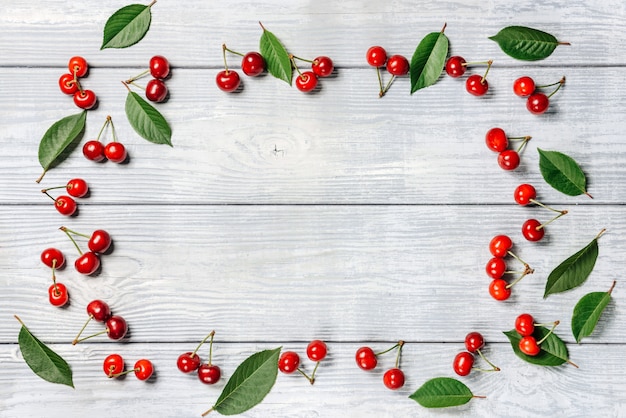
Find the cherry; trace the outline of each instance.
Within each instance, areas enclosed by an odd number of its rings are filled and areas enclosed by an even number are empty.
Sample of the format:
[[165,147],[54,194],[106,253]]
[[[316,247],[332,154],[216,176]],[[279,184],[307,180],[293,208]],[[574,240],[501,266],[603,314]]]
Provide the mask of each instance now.
[[534,242],[539,241],[543,238],[545,234],[545,230],[542,225],[538,220],[534,219],[529,219],[523,223],[522,228],[522,233],[524,237],[529,241],[533,241]]
[[47,266],[53,268],[58,269],[62,267],[65,263],[65,258],[62,252],[55,248],[48,248],[43,250],[40,257],[42,262]]
[[61,307],[67,304],[69,300],[69,295],[66,286],[61,283],[54,282],[48,289],[49,296],[49,300],[52,305],[57,307]]
[[148,379],[153,375],[154,369],[153,365],[151,361],[147,359],[140,359],[135,363],[134,368],[134,372],[137,379],[144,381]]
[[499,279],[505,274],[506,270],[506,263],[503,258],[493,257],[488,262],[486,266],[486,271],[487,275],[493,279]]
[[151,76],[157,79],[163,79],[167,78],[170,72],[170,68],[169,61],[164,57],[160,55],[155,55],[150,59],[149,64],[149,69]]
[[92,301],[87,305],[86,310],[89,317],[88,321],[92,319],[101,322],[106,322],[111,316],[111,311],[109,306],[106,302],[97,299]]
[[109,248],[112,242],[110,235],[107,231],[100,229],[94,231],[91,236],[88,242],[88,246],[91,251],[97,253],[102,253],[106,252]]
[[312,62],[312,71],[319,77],[329,77],[332,73],[334,69],[334,65],[332,60],[326,56],[320,56],[315,58]]
[[97,101],[97,97],[95,93],[91,90],[86,89],[84,90],[75,92],[73,98],[74,102],[77,107],[87,110],[91,109],[95,106]]
[[483,337],[481,333],[475,332],[471,332],[466,335],[465,340],[465,346],[467,350],[471,353],[475,353],[481,349],[485,346],[485,342]]
[[525,336],[521,338],[519,344],[519,348],[521,352],[529,356],[537,356],[541,350],[536,340],[533,336]]
[[508,149],[501,152],[500,153],[497,160],[500,167],[505,170],[509,171],[514,170],[519,166],[521,160],[518,151]]
[[472,370],[475,360],[474,355],[466,351],[464,351],[457,354],[454,359],[453,364],[453,368],[456,374],[460,376],[467,376]]
[[303,92],[310,92],[316,88],[318,81],[318,79],[315,73],[311,71],[304,71],[295,78],[295,84],[298,89]]
[[125,161],[127,157],[127,152],[125,147],[122,143],[114,141],[107,144],[104,149],[104,154],[106,158],[115,163],[121,163]]
[[485,140],[487,147],[491,150],[499,153],[507,149],[509,144],[508,138],[504,130],[500,128],[496,127],[491,129],[486,133]]
[[119,376],[123,373],[125,368],[124,361],[121,355],[117,354],[110,354],[104,359],[103,366],[103,370],[107,377],[111,378]]
[[120,340],[126,335],[127,331],[127,324],[125,320],[120,316],[116,315],[112,315],[105,323],[106,327],[106,332],[109,338],[113,340]]
[[85,180],[80,178],[76,178],[68,181],[66,187],[67,191],[71,196],[79,198],[85,196],[88,192],[88,185]]
[[164,101],[168,94],[168,89],[166,85],[162,80],[154,78],[147,83],[145,93],[147,99],[153,102],[159,103]]
[[74,199],[68,196],[58,196],[55,200],[54,198],[55,203],[55,207],[60,214],[67,216],[73,215],[76,211],[77,205]]
[[369,65],[375,67],[380,67],[384,66],[387,60],[387,56],[386,52],[384,48],[380,46],[372,46],[367,50],[366,55],[366,59]]
[[511,249],[513,245],[512,240],[506,235],[497,235],[492,238],[489,245],[489,249],[492,255],[495,257],[503,258],[507,256],[508,253]]
[[261,54],[257,52],[249,52],[244,55],[242,59],[241,68],[244,74],[251,77],[255,77],[263,73],[266,67],[266,63],[265,60]]
[[386,387],[392,390],[396,390],[404,386],[405,380],[405,376],[402,370],[398,368],[393,368],[386,371],[383,376],[383,382]]
[[515,328],[518,333],[522,336],[531,336],[534,332],[535,328],[534,319],[531,315],[527,313],[523,313],[518,316],[515,321]]
[[392,55],[388,60],[386,65],[387,71],[391,74],[395,76],[403,76],[409,73],[409,62],[404,56],[400,55]]
[[197,370],[199,380],[203,383],[211,385],[217,383],[221,376],[221,370],[217,365],[201,364]]
[[549,100],[548,96],[540,92],[536,92],[529,96],[527,100],[526,106],[528,110],[532,113],[537,115],[545,113],[549,106]]
[[377,364],[377,357],[373,350],[369,347],[365,346],[358,349],[355,356],[357,364],[361,369],[366,370],[371,370],[375,368]]
[[482,96],[486,94],[488,90],[488,83],[486,79],[482,76],[477,74],[472,74],[474,75],[469,76],[466,82],[466,90],[471,94],[475,96]]
[[306,350],[308,358],[312,361],[317,361],[317,362],[321,361],[326,357],[327,353],[327,345],[323,341],[319,340],[312,340],[308,345]]
[[445,70],[448,75],[455,78],[461,77],[467,71],[466,61],[463,57],[459,56],[451,56],[446,62],[445,66]]
[[69,61],[68,66],[70,73],[76,77],[83,77],[87,74],[88,70],[88,65],[86,61],[83,57],[77,56],[73,56]]
[[509,298],[511,294],[511,290],[506,281],[500,278],[501,279],[494,279],[491,283],[489,287],[489,292],[491,296],[495,299],[499,301],[503,301]]
[[300,362],[299,356],[296,352],[290,351],[286,351],[281,354],[278,363],[278,367],[280,371],[286,374],[290,374],[294,372],[298,369]]
[[216,80],[217,87],[226,92],[231,92],[236,91],[240,84],[240,78],[239,74],[235,71],[231,70],[223,70],[217,73]]
[[525,206],[533,202],[536,197],[536,190],[533,185],[527,184],[521,184],[515,189],[514,194],[514,198],[517,203],[523,206]]
[[59,79],[59,85],[60,89],[63,93],[68,95],[72,95],[79,90],[79,86],[74,78],[73,74],[63,74]]
[[180,371],[184,373],[189,373],[196,370],[200,367],[201,359],[199,355],[191,352],[187,352],[180,355],[177,360],[177,366]]
[[89,251],[85,252],[76,259],[75,264],[75,269],[80,273],[84,275],[90,275],[96,272],[100,266],[100,260],[97,254],[93,252]]
[[535,82],[531,77],[527,76],[523,76],[515,80],[513,84],[513,90],[516,95],[521,97],[525,97],[529,96],[534,93],[535,89]]
[[85,143],[82,150],[84,156],[88,159],[97,162],[101,161],[105,159],[104,151],[104,147],[100,141],[94,140],[90,140]]

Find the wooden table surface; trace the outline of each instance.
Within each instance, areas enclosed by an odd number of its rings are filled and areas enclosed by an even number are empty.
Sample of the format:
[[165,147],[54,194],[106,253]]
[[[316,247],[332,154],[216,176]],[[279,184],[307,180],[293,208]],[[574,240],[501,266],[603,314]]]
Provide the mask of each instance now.
[[[279,347],[300,352],[306,371],[313,366],[303,353],[309,340],[323,339],[330,349],[312,387],[302,377],[279,374],[272,392],[245,417],[437,417],[626,416],[626,337],[623,276],[626,266],[626,147],[625,130],[626,4],[623,0],[479,1],[239,1],[223,2],[159,0],[152,8],[152,26],[144,39],[132,48],[100,50],[104,22],[123,2],[49,0],[4,2],[0,7],[0,179],[3,193],[0,209],[0,417],[197,417],[213,404],[238,364],[255,351]],[[108,114],[131,157],[127,164],[92,163],[78,149],[39,183],[38,144],[46,129],[59,118],[78,112],[71,101],[59,91],[57,80],[73,55],[85,56],[92,68],[83,83],[99,95],[99,108],[88,112],[84,141],[94,139]],[[373,44],[409,58],[426,33],[439,31],[445,22],[451,53],[471,61],[494,60],[487,97],[470,97],[462,81],[443,75],[435,85],[410,95],[408,78],[397,78],[384,98],[379,98],[375,70],[367,65],[364,52]],[[235,95],[217,89],[213,78],[222,67],[221,43],[243,52],[259,49],[260,21],[299,57],[331,56],[337,69],[333,77],[321,80],[321,90],[307,95],[268,75],[253,79],[242,76],[244,89]],[[172,64],[169,102],[157,105],[172,127],[173,147],[151,144],[135,134],[124,114],[125,89],[119,82],[142,71],[153,54],[165,55]],[[56,275],[70,290],[70,306],[59,310],[46,300],[51,271],[38,260],[42,249],[55,245],[73,261],[75,250],[59,226],[81,231],[107,229],[114,239],[114,251],[103,257],[101,273],[87,278],[66,267]],[[556,330],[578,366],[540,367],[516,358],[504,334],[523,311],[544,322],[562,321]],[[501,303],[490,298],[484,267],[490,256],[487,244],[496,233],[512,236],[515,252],[536,270],[516,286],[510,299]],[[67,360],[74,372],[75,389],[45,382],[32,373],[20,356],[16,313],[37,336]],[[507,25],[535,26],[569,42],[544,61],[526,62],[509,58],[488,38]],[[546,277],[560,262],[590,242],[604,228],[597,264],[584,286],[543,299]],[[585,196],[569,197],[549,187],[539,172],[537,148],[560,151],[574,157],[585,173],[593,200]],[[427,380],[439,376],[455,377],[484,397],[455,408],[428,411],[407,397]],[[101,298],[129,322],[129,336],[119,343],[101,336],[72,347],[71,342],[86,318],[85,305]],[[176,357],[194,347],[210,330],[215,330],[214,358],[225,378],[212,387],[176,370]],[[569,327],[574,304],[586,293],[607,290],[616,279],[613,297],[593,334],[577,345]],[[519,229],[525,219],[552,217],[540,207],[520,207],[512,199],[514,187],[523,182],[536,185],[539,200],[570,213],[549,226],[541,243],[526,242]],[[405,387],[395,392],[384,388],[381,374],[394,363],[393,355],[382,357],[375,372],[358,370],[353,354],[363,344],[381,350],[405,339],[401,365],[407,376]],[[513,135],[532,135],[517,171],[503,171],[484,143],[485,132],[496,125]],[[483,353],[503,370],[456,377],[451,364],[469,331],[481,331],[487,342]],[[543,85],[567,77],[546,115],[534,116],[511,90],[512,81],[527,74]],[[69,218],[59,215],[39,189],[63,184],[73,176],[87,179],[92,194],[79,202],[79,215]],[[111,352],[123,355],[129,368],[139,357],[152,359],[157,373],[149,382],[107,379],[102,370],[102,359]]]

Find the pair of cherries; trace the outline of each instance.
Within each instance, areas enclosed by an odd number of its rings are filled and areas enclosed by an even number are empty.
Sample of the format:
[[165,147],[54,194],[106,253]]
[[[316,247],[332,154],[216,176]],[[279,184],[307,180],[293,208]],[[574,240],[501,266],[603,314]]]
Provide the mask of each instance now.
[[[92,301],[87,305],[86,310],[88,315],[88,319],[72,342],[73,346],[83,341],[106,333],[109,338],[113,340],[121,340],[127,334],[128,328],[126,320],[122,317],[118,315],[113,315],[108,304],[101,300],[97,299]],[[86,337],[80,338],[87,325],[93,320],[103,323],[106,329]]]
[[65,258],[63,254],[60,250],[51,247],[43,250],[40,256],[41,261],[47,266],[52,269],[52,277],[53,283],[48,290],[49,301],[51,305],[58,307],[64,307],[69,301],[69,293],[66,286],[56,280],[56,270],[65,266]]
[[133,369],[125,370],[125,362],[121,355],[117,354],[111,354],[106,357],[103,363],[103,370],[108,378],[116,378],[133,372],[138,379],[144,381],[149,379],[152,375],[154,371],[153,363],[147,359],[139,359],[134,365]]
[[[129,157],[125,146],[120,142],[118,140],[113,122],[111,116],[108,115],[96,139],[87,141],[82,148],[83,155],[89,160],[96,162],[107,160],[117,163],[122,163]],[[110,125],[113,140],[105,145],[104,146],[100,140],[105,128]]]
[[404,386],[405,380],[405,373],[400,369],[399,364],[401,352],[404,342],[402,340],[393,346],[383,351],[376,353],[373,349],[368,346],[361,347],[356,351],[355,358],[358,367],[364,370],[373,370],[378,365],[378,357],[395,349],[397,349],[396,361],[394,366],[386,371],[383,375],[383,382],[386,387],[391,390],[397,390]]
[[492,60],[481,62],[467,62],[462,56],[451,56],[446,62],[444,67],[446,72],[450,77],[459,78],[466,73],[468,66],[480,64],[481,65],[487,65],[487,69],[483,75],[473,74],[468,77],[465,84],[467,92],[475,96],[484,96],[488,92],[489,84],[486,78],[492,64]]
[[70,58],[68,65],[69,73],[63,74],[59,79],[59,86],[61,91],[65,94],[73,96],[73,100],[76,106],[86,110],[91,109],[97,104],[97,95],[91,90],[83,89],[78,79],[87,76],[89,68],[87,61],[82,56],[75,56]]
[[[405,76],[409,73],[410,65],[407,58],[398,54],[392,55],[388,57],[386,50],[381,46],[371,46],[366,53],[366,60],[369,65],[376,68],[379,85],[379,97],[382,97],[386,94],[395,78],[399,76]],[[383,84],[380,69],[381,67],[385,67],[388,73],[391,74],[391,78],[384,87]]]
[[[520,97],[526,98],[526,107],[529,112],[536,115],[540,115],[546,112],[549,107],[551,96],[555,94],[562,86],[565,82],[565,77],[562,77],[558,82],[541,86],[536,86],[534,79],[528,76],[523,76],[516,79],[513,84],[513,90],[516,95]],[[548,95],[536,89],[551,87],[552,86],[558,86]]]
[[[71,216],[75,214],[78,206],[74,198],[81,198],[86,196],[89,191],[88,185],[86,181],[80,178],[69,179],[66,185],[47,188],[40,190],[53,200],[55,208],[60,214],[67,216]],[[57,197],[53,197],[47,192],[50,190],[62,188],[65,189],[69,196],[63,195]]]
[[547,324],[536,324],[533,316],[527,313],[523,313],[518,316],[515,321],[515,329],[522,338],[520,339],[518,347],[521,352],[529,356],[537,356],[541,351],[541,345],[553,332],[555,328],[560,322],[556,321],[551,324],[551,329],[544,337],[539,340],[534,336],[536,326],[542,326]]
[[[84,275],[92,275],[98,270],[101,264],[100,259],[100,255],[106,253],[109,249],[112,243],[111,235],[106,230],[100,229],[94,231],[91,235],[74,231],[64,226],[59,228],[69,237],[79,253],[79,257],[75,261],[74,265],[77,272]],[[89,251],[82,251],[73,236],[80,236],[88,239],[88,244]]]
[[[182,372],[187,374],[196,371],[198,378],[202,383],[211,385],[217,383],[221,377],[221,371],[220,367],[212,363],[212,350],[215,331],[211,331],[199,344],[193,352],[186,352],[180,355],[177,360],[177,368]],[[205,342],[209,339],[209,357],[208,362],[203,364],[201,359],[197,352]]]
[[150,58],[148,69],[136,76],[123,82],[127,85],[131,84],[135,85],[135,80],[143,77],[149,74],[153,77],[145,86],[145,94],[147,99],[153,102],[160,103],[164,101],[167,97],[169,92],[164,80],[170,76],[170,64],[166,57],[160,55],[156,55]]
[[291,374],[297,371],[301,374],[313,385],[315,381],[315,375],[321,361],[325,359],[328,352],[328,349],[326,343],[320,340],[312,340],[307,346],[306,353],[308,358],[312,361],[316,362],[315,366],[310,376],[300,367],[301,362],[299,354],[294,351],[284,351],[280,356],[278,362],[278,368],[282,373]]
[[[482,353],[481,349],[485,347],[485,341],[482,335],[478,332],[471,332],[466,335],[464,342],[466,350],[458,353],[455,357],[453,363],[453,369],[458,376],[467,376],[472,370],[483,371],[500,371],[500,368],[491,363]],[[476,353],[493,368],[489,369],[483,369],[474,367],[475,359],[474,355]]]
[[544,223],[542,223],[536,219],[529,219],[522,224],[522,235],[529,241],[535,242],[541,240],[545,234],[545,226],[562,216],[568,213],[568,211],[555,209],[536,200],[536,190],[534,186],[524,183],[515,188],[514,194],[514,198],[517,203],[522,206],[526,206],[530,204],[534,204],[558,214],[550,220]]
[[[520,153],[527,143],[531,138],[531,136],[515,137],[508,137],[504,130],[498,127],[495,127],[488,130],[485,136],[485,141],[487,148],[494,152],[498,153],[497,163],[503,169],[509,171],[514,170],[519,167],[521,159]],[[521,141],[521,143],[517,149],[509,149],[510,141]]]

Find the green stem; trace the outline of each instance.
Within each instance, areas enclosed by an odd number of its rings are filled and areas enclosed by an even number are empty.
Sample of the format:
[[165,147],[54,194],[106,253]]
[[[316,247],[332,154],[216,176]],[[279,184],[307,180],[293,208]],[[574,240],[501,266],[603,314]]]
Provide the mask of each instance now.
[[[194,357],[200,348],[207,340],[207,339],[211,338],[211,344],[212,346],[213,338],[215,331],[213,330],[203,339],[192,353],[190,357]],[[211,348],[213,347],[210,347],[210,351],[209,364],[211,359],[211,357],[210,359],[212,353],[211,352]]]
[[149,73],[151,71],[148,69],[133,77],[125,81],[127,82],[124,83],[131,84],[136,80],[143,77]]
[[551,328],[550,330],[541,340],[537,341],[537,345],[541,345],[553,332],[556,327],[560,322],[558,320],[553,323]]
[[108,115],[109,124],[110,122],[112,138],[113,142],[117,142],[117,137],[115,128],[111,117],[109,116]]
[[506,286],[507,289],[511,288],[524,278],[526,275],[535,273],[534,272],[533,268],[532,270],[526,263],[525,268],[525,270],[523,271],[519,277],[512,282],[507,285]]
[[540,225],[535,229],[538,230],[539,230],[543,228],[556,220],[562,216],[567,214],[568,212],[567,210],[563,210],[556,216],[547,222]]
[[379,84],[379,89],[380,87],[379,93],[379,97],[385,96],[384,95],[382,79],[379,67],[376,67],[377,76]]
[[72,345],[76,345],[78,343],[90,338],[106,333],[107,331],[106,329],[95,334],[90,336],[79,339],[80,336],[87,326],[93,317],[90,315],[88,319],[72,342]]
[[565,81],[565,76],[563,76],[561,80],[559,80],[557,88],[553,91],[546,97],[550,98],[551,97],[564,85]]
[[81,256],[83,253],[78,245],[74,239],[68,231],[70,231],[65,227],[63,226],[58,229],[61,229],[67,235],[74,245],[78,251]]
[[483,76],[480,82],[481,82],[482,85],[485,81],[488,73],[490,69],[493,62],[494,61],[491,60],[487,61],[487,68],[484,75]]
[[384,96],[389,89],[391,85],[395,78],[395,75],[392,75],[390,79],[387,84],[383,90],[381,90],[380,97]]
[[223,44],[222,47],[223,56],[224,66],[226,74],[230,73],[229,72],[227,64],[226,55],[226,49],[227,49],[225,44]]
[[72,234],[81,236],[86,238],[90,238],[91,236],[86,234],[75,231],[70,229],[66,227],[62,227],[62,231],[63,230]]
[[400,340],[398,344],[398,348],[395,365],[395,368],[399,368],[399,365],[402,348],[404,344],[404,341]]
[[376,353],[375,352],[375,356],[379,356],[387,353],[391,351],[404,344],[404,341],[400,340],[400,341],[391,347],[383,351]]
[[295,58],[293,54],[289,54],[289,58],[293,67],[297,72],[299,75],[300,77],[302,74],[295,62]]
[[97,141],[99,141],[102,134],[107,125],[109,124],[111,120],[111,116],[107,116],[107,117],[104,123],[99,132],[97,137]]
[[301,61],[309,63],[313,63],[315,61],[307,59],[303,58],[293,55],[292,56],[293,58]]
[[243,57],[245,55],[241,53],[230,49],[224,44],[223,45],[224,50],[233,54]]
[[314,383],[314,378],[307,375],[301,368],[297,368],[297,371],[303,375],[310,383],[312,386]]
[[531,138],[530,136],[526,136],[528,137],[524,137],[523,141],[520,145],[517,150],[518,153],[520,153],[524,147],[525,147],[527,143]]
[[534,199],[530,199],[529,201],[539,206],[549,210],[557,213],[561,213],[563,212],[562,210],[558,210],[546,205],[541,203],[542,202],[537,201]]

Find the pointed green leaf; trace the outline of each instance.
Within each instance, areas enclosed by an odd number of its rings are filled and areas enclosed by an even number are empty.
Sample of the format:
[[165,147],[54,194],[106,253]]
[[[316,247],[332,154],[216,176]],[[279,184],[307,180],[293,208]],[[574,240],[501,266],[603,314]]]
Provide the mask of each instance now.
[[610,301],[611,297],[611,293],[615,285],[614,281],[611,289],[607,292],[594,292],[584,295],[575,306],[571,322],[572,333],[578,344],[581,339],[590,335],[594,330],[604,310]]
[[[522,337],[515,329],[507,332],[503,332],[508,338],[515,354],[523,360],[529,363],[545,366],[557,366],[569,361],[568,352],[567,348],[564,343],[556,334],[552,333],[540,345],[541,350],[537,356],[529,356],[520,351],[519,347],[519,343]],[[536,326],[533,336],[539,341],[549,334],[550,330],[542,326]]]
[[268,72],[275,77],[284,81],[291,85],[292,81],[292,63],[290,59],[289,54],[278,38],[271,32],[267,30],[261,25],[263,32],[260,41],[260,52],[266,62]]
[[151,21],[151,7],[154,2],[149,5],[133,4],[123,7],[110,16],[105,25],[102,45],[101,50],[107,48],[125,48],[133,45],[139,42],[145,35],[149,29]]
[[438,377],[429,380],[408,397],[424,407],[429,408],[440,408],[463,405],[471,400],[474,396],[471,391],[464,383],[452,378],[442,377]]
[[544,180],[556,190],[570,196],[577,196],[583,194],[588,194],[586,190],[586,180],[585,175],[575,160],[565,154],[555,151],[546,151],[537,149],[540,156],[539,167]]
[[[86,111],[82,110],[80,113],[63,118],[52,125],[46,132],[40,142],[38,154],[39,161],[45,172],[65,159],[77,144],[80,137],[84,130],[86,121]],[[38,181],[44,176],[42,175]]]
[[20,319],[16,317],[22,325],[18,337],[18,342],[22,356],[27,364],[36,375],[49,382],[67,385],[73,388],[72,372],[67,362],[33,335],[21,321]]
[[271,390],[276,380],[278,369],[278,360],[281,349],[281,346],[273,350],[266,350],[253,354],[241,363],[237,368],[227,383],[212,409],[223,415],[233,415],[242,413],[250,409],[260,403]]
[[137,93],[128,92],[125,108],[127,117],[131,125],[137,133],[148,141],[158,144],[166,144],[172,146],[171,141],[171,129],[167,122],[160,112],[138,95]]
[[530,61],[540,60],[546,58],[551,55],[558,45],[567,45],[567,43],[560,42],[552,35],[543,31],[527,27],[519,26],[510,26],[502,29],[495,35],[488,38],[498,43],[503,52],[516,59]]
[[445,27],[439,32],[434,32],[430,33],[423,38],[417,47],[412,57],[410,67],[411,95],[418,90],[432,85],[437,82],[443,70],[448,52],[449,41],[444,32]]

